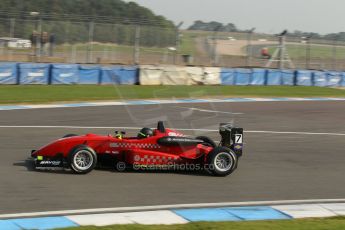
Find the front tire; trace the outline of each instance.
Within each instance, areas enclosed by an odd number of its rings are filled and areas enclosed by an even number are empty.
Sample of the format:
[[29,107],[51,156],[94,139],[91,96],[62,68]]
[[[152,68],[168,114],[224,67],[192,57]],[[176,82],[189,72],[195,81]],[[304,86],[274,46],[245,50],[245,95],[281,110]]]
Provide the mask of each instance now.
[[237,159],[238,161],[236,154],[231,150],[227,148],[223,147],[216,147],[208,154],[206,162],[207,162],[208,166],[208,167],[207,171],[213,175],[216,176],[226,176],[232,173],[237,167]]
[[92,171],[95,167],[97,163],[97,156],[94,150],[87,146],[82,145],[73,149],[69,155],[68,158],[69,165],[74,172],[78,174],[86,174]]

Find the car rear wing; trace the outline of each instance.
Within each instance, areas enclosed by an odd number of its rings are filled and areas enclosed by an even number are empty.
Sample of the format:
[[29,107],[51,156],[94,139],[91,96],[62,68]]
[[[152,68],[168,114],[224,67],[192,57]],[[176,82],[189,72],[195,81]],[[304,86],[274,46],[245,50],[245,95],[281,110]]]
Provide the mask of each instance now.
[[233,127],[234,126],[230,123],[221,123],[219,127],[219,132],[221,136],[221,140],[220,145],[229,148],[235,152],[237,156],[242,156],[243,146],[243,128]]

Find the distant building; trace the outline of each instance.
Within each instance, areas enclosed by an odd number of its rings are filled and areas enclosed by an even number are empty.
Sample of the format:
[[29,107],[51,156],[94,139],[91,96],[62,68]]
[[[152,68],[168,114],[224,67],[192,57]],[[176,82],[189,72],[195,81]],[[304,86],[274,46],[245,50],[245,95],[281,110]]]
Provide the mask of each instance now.
[[17,49],[27,49],[32,47],[31,41],[27,39],[16,38],[4,37],[0,37],[0,47],[5,47]]

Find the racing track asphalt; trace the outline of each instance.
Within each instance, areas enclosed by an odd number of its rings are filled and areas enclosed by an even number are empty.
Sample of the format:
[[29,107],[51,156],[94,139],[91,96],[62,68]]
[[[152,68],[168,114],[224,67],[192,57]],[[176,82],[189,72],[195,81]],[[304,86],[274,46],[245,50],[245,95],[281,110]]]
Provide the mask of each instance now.
[[[232,175],[224,178],[212,177],[201,173],[147,172],[117,172],[109,170],[96,170],[87,175],[77,175],[60,172],[32,172],[25,161],[31,149],[37,148],[67,133],[84,133],[91,132],[104,134],[111,133],[113,129],[21,128],[0,127],[1,158],[0,163],[0,214],[6,213],[116,207],[148,205],[217,202],[304,199],[344,198],[345,190],[345,136],[292,134],[245,133],[245,151],[238,168]],[[166,125],[175,128],[217,129],[220,122],[232,121],[248,130],[257,130],[330,133],[345,133],[345,102],[263,102],[163,105],[90,107],[0,111],[0,126],[50,126],[102,126],[106,127],[123,126],[137,127],[144,126],[154,126],[157,120],[167,120]],[[186,108],[197,108],[227,112],[242,113],[234,115],[196,111]],[[199,133],[189,131],[184,133],[195,135],[208,135],[216,140],[220,139],[217,132]],[[128,134],[135,134],[136,130],[130,130]]]

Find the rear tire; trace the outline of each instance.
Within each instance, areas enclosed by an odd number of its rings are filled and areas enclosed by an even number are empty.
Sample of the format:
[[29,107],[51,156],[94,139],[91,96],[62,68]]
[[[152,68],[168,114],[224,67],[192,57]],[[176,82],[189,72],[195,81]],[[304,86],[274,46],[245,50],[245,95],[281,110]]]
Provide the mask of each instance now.
[[87,146],[83,145],[79,146],[78,146],[72,150],[68,157],[68,159],[69,165],[74,172],[78,174],[86,174],[90,172],[94,169],[97,164],[97,156],[94,150]]
[[208,167],[207,171],[213,175],[216,176],[226,176],[232,173],[237,167],[238,160],[236,154],[231,150],[227,148],[223,147],[216,147],[207,155],[207,159],[206,161],[208,165]]
[[201,140],[203,141],[205,145],[209,146],[214,148],[217,147],[216,143],[211,139],[209,137],[205,136],[199,136],[197,137],[196,138],[196,139]]

